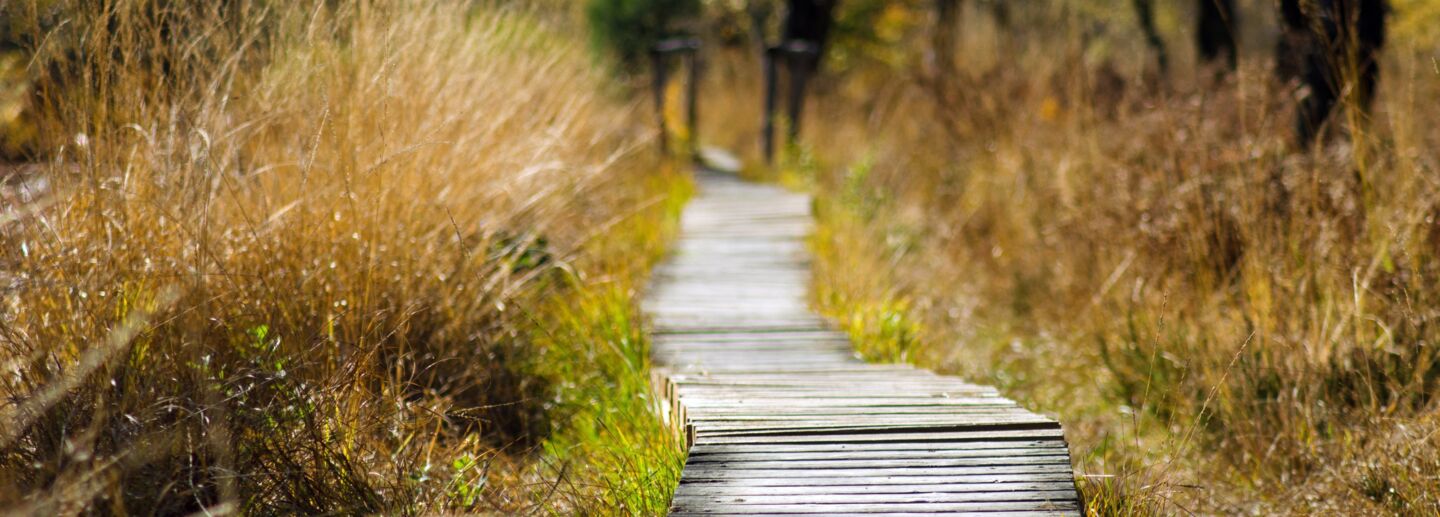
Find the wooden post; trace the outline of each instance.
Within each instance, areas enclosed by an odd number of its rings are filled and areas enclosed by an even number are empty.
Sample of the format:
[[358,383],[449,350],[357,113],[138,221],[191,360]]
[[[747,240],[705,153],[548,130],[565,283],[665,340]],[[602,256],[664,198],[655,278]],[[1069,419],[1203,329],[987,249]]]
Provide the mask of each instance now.
[[1196,32],[1197,49],[1202,61],[1209,63],[1223,60],[1225,72],[1234,72],[1237,66],[1237,56],[1238,24],[1235,0],[1197,0],[1199,13]]
[[[773,77],[776,68],[775,59],[783,59],[785,64],[788,86],[786,113],[789,120],[786,136],[786,145],[794,144],[799,134],[807,84],[812,70],[814,70],[819,57],[817,44],[804,40],[790,40],[775,49],[775,55],[771,57],[768,71],[773,75],[767,86],[767,95],[770,118],[773,119],[774,103],[773,99],[775,86]],[[767,154],[767,161],[771,160]]]
[[1134,10],[1147,46],[1150,50],[1157,66],[1157,76],[1163,82],[1168,75],[1169,64],[1168,53],[1164,40],[1160,36],[1154,20],[1154,0],[1132,0],[1132,6]]
[[787,110],[788,124],[786,146],[794,145],[797,141],[800,130],[805,98],[805,89],[807,85],[810,67],[808,61],[813,57],[804,51],[792,50],[786,58],[789,81],[789,94]]
[[763,89],[764,93],[762,127],[762,151],[766,163],[773,163],[774,149],[774,117],[776,98],[777,65],[776,60],[779,54],[779,47],[772,47],[765,50],[763,62]]
[[701,44],[699,40],[694,38],[672,38],[661,41],[651,49],[652,67],[655,72],[653,85],[655,100],[655,107],[661,132],[660,141],[664,152],[669,153],[667,125],[665,119],[665,88],[668,80],[666,61],[672,53],[682,53],[687,66],[686,93],[686,123],[691,136],[691,152],[695,151],[698,131],[698,94],[701,60],[698,54]]
[[786,114],[788,121],[786,137],[786,146],[794,145],[798,138],[804,100],[804,91],[806,80],[806,68],[798,62],[803,56],[789,55],[787,59],[787,74],[789,78],[788,87],[787,109]]
[[698,90],[701,77],[702,60],[697,50],[692,50],[688,56],[688,66],[689,64],[687,87],[687,122],[689,126],[689,134],[692,157],[699,160],[699,131],[698,108]]
[[666,74],[664,53],[657,49],[651,51],[652,65],[652,86],[654,97],[654,104],[659,130],[659,142],[663,153],[669,153],[668,140],[668,132],[664,113]]
[[944,81],[949,79],[954,73],[955,61],[955,52],[957,44],[961,11],[963,7],[962,0],[936,0],[936,20],[933,30],[931,44],[937,79]]

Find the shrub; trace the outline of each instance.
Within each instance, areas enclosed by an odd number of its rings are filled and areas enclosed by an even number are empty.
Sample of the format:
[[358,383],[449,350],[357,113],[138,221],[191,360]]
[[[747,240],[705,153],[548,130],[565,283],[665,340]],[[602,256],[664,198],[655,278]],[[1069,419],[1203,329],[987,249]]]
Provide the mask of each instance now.
[[632,72],[639,69],[650,48],[663,39],[676,34],[675,21],[697,14],[701,8],[698,0],[590,0],[585,11],[591,30],[592,43],[597,51],[614,57],[622,70]]

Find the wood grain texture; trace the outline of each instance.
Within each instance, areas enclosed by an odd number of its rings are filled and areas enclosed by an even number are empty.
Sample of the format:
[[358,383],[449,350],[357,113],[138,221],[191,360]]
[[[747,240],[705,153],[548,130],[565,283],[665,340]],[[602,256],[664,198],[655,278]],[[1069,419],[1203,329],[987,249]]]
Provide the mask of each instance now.
[[700,171],[698,194],[682,216],[682,236],[669,260],[657,268],[643,305],[652,327],[655,388],[664,397],[667,420],[686,436],[690,454],[671,506],[672,515],[1079,515],[1082,509],[1074,485],[1068,449],[1058,422],[1025,410],[992,388],[904,365],[866,364],[854,353],[849,338],[807,308],[809,261],[804,240],[811,230],[810,198],[775,187],[747,183],[721,173]]

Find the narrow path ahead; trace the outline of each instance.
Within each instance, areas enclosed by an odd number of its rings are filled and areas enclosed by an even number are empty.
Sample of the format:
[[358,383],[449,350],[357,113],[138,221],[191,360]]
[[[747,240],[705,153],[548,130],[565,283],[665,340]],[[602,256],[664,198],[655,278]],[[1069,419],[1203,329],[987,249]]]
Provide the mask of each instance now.
[[847,337],[807,309],[808,260],[803,240],[811,228],[810,198],[771,186],[748,183],[718,172],[700,172],[699,191],[682,218],[682,235],[674,255],[657,270],[645,307],[653,320],[657,384],[670,401],[670,419],[686,432],[690,453],[671,509],[672,515],[769,514],[923,514],[983,512],[987,515],[1080,513],[1066,446],[1058,423],[1024,410],[992,389],[907,366],[867,364],[855,358]]

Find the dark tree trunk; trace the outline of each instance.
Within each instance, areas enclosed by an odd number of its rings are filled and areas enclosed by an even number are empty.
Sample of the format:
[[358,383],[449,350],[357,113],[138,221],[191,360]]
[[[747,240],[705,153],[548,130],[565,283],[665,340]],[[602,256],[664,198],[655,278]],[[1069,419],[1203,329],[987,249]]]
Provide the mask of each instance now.
[[1157,67],[1158,74],[1161,78],[1168,76],[1169,58],[1164,40],[1160,36],[1154,20],[1154,9],[1153,0],[1132,0],[1132,5],[1146,43],[1154,57]]
[[1275,46],[1275,65],[1276,73],[1281,82],[1289,82],[1300,78],[1303,73],[1306,57],[1310,51],[1308,47],[1312,41],[1306,19],[1301,7],[1301,0],[1279,0],[1279,17],[1281,24],[1281,32]]
[[962,0],[935,0],[936,16],[936,23],[932,37],[932,49],[938,75],[947,76],[951,74],[955,65],[955,49],[957,45],[961,9],[963,5]]
[[833,20],[833,15],[837,0],[789,0],[787,12],[783,27],[782,42],[803,41],[813,44],[815,49],[812,59],[803,60],[805,71],[812,74],[817,71],[824,52]]
[[789,0],[786,16],[783,25],[781,46],[785,49],[783,53],[788,66],[789,93],[788,97],[789,139],[792,143],[799,134],[808,82],[817,73],[824,54],[830,30],[833,24],[833,15],[837,0]]
[[1233,71],[1237,64],[1237,20],[1234,0],[1198,0],[1198,10],[1197,45],[1199,54],[1203,61],[1214,62],[1223,59],[1227,69]]
[[993,0],[991,3],[991,12],[997,26],[1003,31],[1007,31],[1011,27],[1012,15],[1009,2],[1013,0]]
[[1279,0],[1280,17],[1285,29],[1290,30],[1300,30],[1305,28],[1305,20],[1304,15],[1301,9],[1301,0]]
[[775,54],[766,30],[771,14],[769,2],[751,0],[747,5],[747,11],[751,19],[751,38],[754,45],[759,51],[762,69],[762,109],[761,132],[761,150],[764,160],[768,163],[773,159],[776,74]]
[[778,73],[780,55],[777,48],[766,48],[762,56],[763,88],[763,106],[761,143],[763,157],[766,163],[772,162],[774,154],[775,117]]
[[1309,12],[1303,13],[1310,40],[1306,48],[1303,79],[1308,92],[1297,107],[1296,134],[1302,145],[1312,145],[1347,90],[1352,90],[1351,107],[1368,115],[1380,74],[1378,56],[1385,42],[1387,3],[1383,0],[1317,0],[1310,5]]

